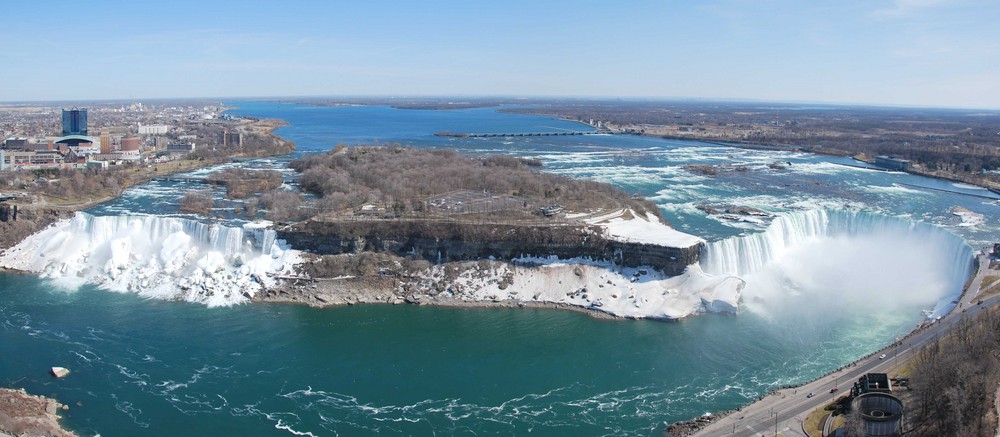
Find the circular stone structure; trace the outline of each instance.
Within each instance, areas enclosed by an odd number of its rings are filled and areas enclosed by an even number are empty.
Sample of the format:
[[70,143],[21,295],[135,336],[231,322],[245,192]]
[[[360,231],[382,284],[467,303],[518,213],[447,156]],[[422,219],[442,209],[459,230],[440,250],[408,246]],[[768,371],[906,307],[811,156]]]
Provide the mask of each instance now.
[[121,139],[121,152],[125,154],[138,154],[140,149],[140,142],[139,138],[129,135]]
[[870,392],[856,397],[851,404],[853,409],[860,412],[864,423],[865,435],[871,437],[895,436],[899,435],[903,409],[903,403],[897,398],[888,393]]

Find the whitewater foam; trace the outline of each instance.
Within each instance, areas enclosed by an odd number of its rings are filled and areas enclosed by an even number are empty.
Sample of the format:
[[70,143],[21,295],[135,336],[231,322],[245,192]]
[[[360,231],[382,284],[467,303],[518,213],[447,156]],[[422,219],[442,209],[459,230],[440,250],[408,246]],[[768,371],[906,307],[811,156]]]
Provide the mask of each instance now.
[[33,272],[71,286],[91,283],[118,292],[133,292],[143,296],[165,299],[179,299],[214,306],[223,306],[246,302],[256,293],[276,283],[271,275],[290,271],[299,260],[299,253],[286,247],[264,223],[253,223],[238,227],[207,224],[192,220],[170,217],[124,215],[120,216],[96,216],[81,212],[33,235],[0,255],[0,266]]
[[775,219],[765,231],[710,243],[702,251],[701,265],[705,272],[716,275],[734,275],[746,280],[744,298],[761,297],[772,302],[786,300],[795,295],[809,295],[815,305],[818,299],[875,303],[887,308],[899,305],[935,305],[931,317],[942,315],[950,309],[950,301],[961,292],[965,282],[972,272],[973,250],[963,239],[945,229],[925,223],[865,212],[813,210],[785,214]]

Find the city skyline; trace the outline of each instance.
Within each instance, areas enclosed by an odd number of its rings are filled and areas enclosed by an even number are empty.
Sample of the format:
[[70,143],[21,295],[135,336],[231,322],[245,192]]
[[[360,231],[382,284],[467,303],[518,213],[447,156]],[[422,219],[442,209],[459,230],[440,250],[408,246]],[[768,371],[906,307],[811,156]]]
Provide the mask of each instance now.
[[[641,1],[618,4],[591,2],[510,2],[487,4],[440,1],[427,4],[300,1],[279,6],[266,2],[178,2],[137,10],[134,3],[113,1],[94,4],[81,11],[65,2],[7,4],[8,22],[0,31],[7,67],[0,72],[0,101],[83,100],[208,97],[335,96],[491,96],[721,99],[1000,109],[1000,31],[993,23],[1000,14],[1000,5],[983,0],[790,1],[715,0],[698,3]],[[39,31],[47,26],[60,27],[56,32]]]

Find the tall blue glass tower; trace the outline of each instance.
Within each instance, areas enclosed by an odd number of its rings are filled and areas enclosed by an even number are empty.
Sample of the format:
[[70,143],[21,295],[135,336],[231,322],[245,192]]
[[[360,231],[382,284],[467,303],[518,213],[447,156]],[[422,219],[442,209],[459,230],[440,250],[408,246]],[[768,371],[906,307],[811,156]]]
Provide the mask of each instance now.
[[87,110],[74,108],[70,110],[64,109],[62,111],[62,136],[75,135],[88,136],[87,121]]

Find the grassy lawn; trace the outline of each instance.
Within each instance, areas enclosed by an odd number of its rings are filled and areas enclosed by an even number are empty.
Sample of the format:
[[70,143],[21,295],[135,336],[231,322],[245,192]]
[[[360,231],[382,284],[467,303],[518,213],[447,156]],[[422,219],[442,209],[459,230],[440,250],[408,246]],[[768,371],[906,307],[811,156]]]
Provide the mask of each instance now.
[[[810,437],[823,437],[823,431],[822,424],[823,418],[835,411],[840,398],[838,400],[827,404],[810,412],[803,423],[803,428]],[[845,420],[843,416],[833,416],[832,430],[842,426]]]
[[803,424],[804,430],[808,433],[809,437],[823,437],[821,424],[823,417],[831,413],[823,408],[817,408],[809,414]]
[[1000,276],[994,275],[989,275],[984,278],[980,289],[986,290],[990,290],[988,292],[982,294],[981,297],[986,297],[994,295],[1000,293],[1000,286],[995,287],[991,291],[989,287],[995,286],[998,281],[1000,281]]

